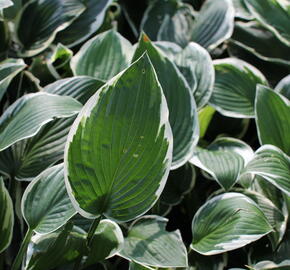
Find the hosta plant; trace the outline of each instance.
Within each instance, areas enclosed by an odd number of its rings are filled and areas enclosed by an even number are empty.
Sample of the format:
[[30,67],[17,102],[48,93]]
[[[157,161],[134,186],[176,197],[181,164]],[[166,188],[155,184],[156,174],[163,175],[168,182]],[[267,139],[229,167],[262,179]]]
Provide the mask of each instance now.
[[288,220],[290,209],[290,58],[290,3],[286,0],[144,0],[140,1],[116,0],[0,0],[0,269],[23,270],[88,270],[92,269],[113,270],[179,269],[190,270],[251,270],[290,269],[290,229]]

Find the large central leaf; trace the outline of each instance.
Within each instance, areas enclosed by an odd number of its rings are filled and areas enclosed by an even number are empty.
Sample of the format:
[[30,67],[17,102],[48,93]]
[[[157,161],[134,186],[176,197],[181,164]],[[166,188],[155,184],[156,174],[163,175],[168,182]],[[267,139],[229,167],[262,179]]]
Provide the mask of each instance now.
[[147,55],[143,55],[139,60],[134,63],[126,70],[115,77],[106,84],[93,96],[89,100],[81,111],[70,132],[65,150],[66,184],[74,206],[81,214],[87,217],[95,217],[102,214],[118,221],[125,221],[133,219],[147,211],[153,205],[160,195],[163,189],[170,169],[172,152],[172,138],[171,131],[168,121],[168,109],[153,67]]

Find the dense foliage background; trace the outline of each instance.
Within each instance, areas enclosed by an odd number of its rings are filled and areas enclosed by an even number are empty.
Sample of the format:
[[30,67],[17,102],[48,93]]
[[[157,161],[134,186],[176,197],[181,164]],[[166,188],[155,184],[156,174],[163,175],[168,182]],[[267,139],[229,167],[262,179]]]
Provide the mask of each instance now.
[[290,234],[288,217],[290,209],[290,106],[290,4],[289,0],[117,0],[0,0],[0,265],[0,269],[48,270],[53,269],[132,269],[245,270],[290,269]]

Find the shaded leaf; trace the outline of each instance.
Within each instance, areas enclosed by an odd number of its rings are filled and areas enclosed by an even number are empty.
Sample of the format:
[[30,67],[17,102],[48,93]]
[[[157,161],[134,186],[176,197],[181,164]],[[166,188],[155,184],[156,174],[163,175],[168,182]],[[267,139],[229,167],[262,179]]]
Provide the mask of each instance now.
[[290,266],[290,260],[286,260],[282,262],[278,264],[277,264],[271,261],[263,261],[258,263],[253,266],[249,267],[250,269],[255,270],[271,270],[269,269],[276,270],[288,270]]
[[279,92],[282,95],[289,99],[290,99],[290,75],[287,76],[281,80],[275,88],[275,91]]
[[97,79],[106,81],[110,79],[118,73],[128,67],[131,60],[132,55],[133,51],[132,46],[128,40],[127,40],[114,30],[109,30],[98,35],[94,37],[88,41],[84,44],[76,55],[72,58],[71,63],[71,67],[73,71],[74,75],[85,75],[97,78]]
[[165,228],[168,220],[164,218],[156,216],[144,216],[133,223],[124,242],[124,248],[120,251],[120,255],[128,260],[149,266],[166,268],[164,267],[187,267],[187,253],[179,231],[171,232],[167,232]]
[[70,117],[78,113],[81,108],[81,104],[75,100],[69,97],[65,97],[44,93],[36,93],[34,94],[28,94],[20,98],[7,109],[0,118],[0,149],[1,151],[18,141],[34,136],[39,131],[42,126],[56,118],[63,118]]
[[193,238],[191,248],[204,255],[212,255],[221,253],[239,248],[259,239],[273,230],[263,213],[253,201],[244,195],[237,193],[226,193],[215,197],[205,203],[198,211],[195,215],[192,222],[192,228]]
[[143,265],[137,263],[133,261],[131,261],[129,265],[129,270],[153,270],[153,268]]
[[168,119],[168,114],[166,102],[152,65],[147,55],[143,55],[139,60],[134,63],[127,69],[101,88],[86,104],[73,125],[68,138],[65,154],[65,163],[66,185],[72,201],[77,211],[86,217],[98,216],[102,214],[117,221],[127,221],[135,218],[150,209],[159,197],[164,187],[170,169],[172,150],[172,137]]
[[67,194],[64,182],[63,163],[50,168],[44,171],[29,184],[23,195],[21,208],[23,216],[30,230],[32,230],[40,234],[47,234],[56,230],[65,224],[76,212],[71,203]]
[[276,146],[280,149],[287,154],[290,154],[290,142],[289,138],[290,130],[290,120],[289,116],[290,112],[290,102],[283,96],[264,86],[258,85],[257,88],[257,92],[255,104],[256,122],[260,144],[271,144]]
[[254,106],[256,93],[256,84],[268,85],[267,81],[263,74],[258,69],[242,60],[231,58],[226,58],[228,59],[216,60],[214,62],[216,77],[213,92],[209,103],[218,110],[222,114],[229,117],[248,118],[255,116]]
[[184,78],[175,65],[164,55],[151,42],[145,34],[142,34],[133,58],[136,59],[146,51],[148,54],[156,71],[160,83],[166,99],[169,110],[169,119],[173,134],[173,154],[172,169],[176,169],[186,163],[192,155],[194,148],[198,141],[199,129],[196,105],[191,93],[190,89]]
[[199,119],[200,135],[201,140],[205,135],[208,127],[212,119],[215,112],[216,112],[214,108],[210,106],[206,106],[200,110],[198,114]]
[[13,204],[10,196],[9,193],[4,184],[3,178],[1,176],[0,178],[0,221],[1,219],[0,226],[0,253],[1,253],[9,246],[12,239],[14,222],[14,217]]

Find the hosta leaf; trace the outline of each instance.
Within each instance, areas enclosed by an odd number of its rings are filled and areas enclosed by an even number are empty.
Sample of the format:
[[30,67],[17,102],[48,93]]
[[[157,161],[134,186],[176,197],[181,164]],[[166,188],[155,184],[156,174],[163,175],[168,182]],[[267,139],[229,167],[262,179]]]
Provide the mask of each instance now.
[[63,158],[64,148],[67,136],[74,119],[73,116],[72,118],[60,119],[55,120],[43,126],[37,134],[31,138],[19,141],[3,151],[0,152],[0,172],[8,177],[12,177],[17,180],[24,181],[30,181],[40,173],[47,168]]
[[167,267],[187,267],[187,253],[179,231],[171,232],[167,232],[165,228],[168,220],[164,218],[156,216],[144,216],[133,223],[131,228],[129,229],[128,236],[125,238],[124,247],[120,252],[121,256],[127,259],[147,266],[160,267],[164,268]]
[[208,52],[203,48],[199,45],[191,41],[186,48],[179,53],[176,57],[175,62],[177,66],[186,79],[190,87],[195,99],[198,108],[203,107],[209,100],[212,93],[215,77],[215,73],[212,60]]
[[31,244],[29,245],[27,255],[28,253],[27,264],[25,270],[49,270],[72,262],[76,259],[87,250],[85,245],[86,241],[86,234],[75,228],[71,228],[70,223],[62,229],[56,232],[44,235],[37,235],[33,236],[31,240]]
[[181,53],[182,49],[180,46],[172,42],[166,41],[158,41],[153,43],[155,44],[154,45],[160,50],[173,62],[174,62],[177,54]]
[[76,213],[67,194],[64,181],[63,163],[50,168],[44,171],[29,184],[23,195],[21,208],[23,216],[29,227],[29,229],[41,234],[47,234],[56,230],[62,226]]
[[88,255],[86,262],[87,266],[114,256],[116,254],[122,249],[124,241],[123,235],[121,230],[119,226],[114,222],[106,219],[101,221],[98,227],[93,236]]
[[200,168],[211,175],[219,184],[222,187],[226,190],[230,189],[237,181],[240,173],[246,161],[252,150],[248,146],[241,142],[237,140],[229,138],[220,138],[212,143],[207,149],[197,148],[193,156],[189,162]]
[[287,76],[281,80],[275,88],[275,91],[279,92],[282,95],[289,99],[290,99],[290,75]]
[[10,0],[1,0],[0,5],[0,10],[11,6],[13,5],[13,2]]
[[105,80],[105,81],[109,79],[129,66],[131,59],[133,51],[132,46],[128,40],[127,40],[114,30],[109,30],[98,35],[88,41],[84,44],[76,55],[72,58],[71,63],[71,67],[75,75],[85,75],[94,77],[100,80]]
[[28,94],[19,99],[8,108],[0,118],[0,150],[2,151],[14,143],[21,140],[34,136],[39,131],[42,126],[56,118],[63,118],[70,117],[78,113],[81,108],[81,104],[72,98],[70,97],[65,97],[44,93],[37,93],[33,94]]
[[231,0],[219,0],[218,2],[214,0],[207,0],[198,14],[195,19],[191,35],[191,40],[199,44],[205,48],[211,50],[215,48],[232,35],[234,24],[234,17],[235,13],[233,5]]
[[168,114],[166,102],[152,65],[147,55],[143,55],[139,60],[106,84],[93,96],[89,100],[81,111],[70,132],[65,151],[65,161],[66,185],[72,201],[78,212],[87,217],[97,216],[103,214],[107,217],[120,221],[125,221],[133,219],[150,209],[159,197],[165,185],[171,163],[172,149],[172,135],[168,120]]
[[256,22],[252,21],[247,23],[241,22],[236,22],[233,35],[231,38],[231,42],[254,54],[254,55],[263,60],[278,63],[289,65],[290,63],[290,56],[288,53],[290,47],[285,44],[278,39],[275,35],[266,29]]
[[282,41],[286,44],[290,46],[290,27],[289,23],[290,17],[290,9],[283,5],[281,0],[263,0],[265,1],[257,0],[245,0],[246,5],[249,10],[258,21],[271,31]]
[[184,78],[175,65],[153,45],[146,35],[142,34],[137,48],[135,52],[134,59],[138,58],[142,53],[147,52],[154,67],[166,98],[169,110],[169,119],[173,134],[174,141],[172,169],[176,169],[186,163],[192,155],[195,145],[197,144],[199,132],[198,119],[196,106],[189,87]]
[[107,8],[111,4],[112,0],[101,0],[97,1],[93,0],[89,0],[84,2],[86,8],[84,12],[73,21],[71,25],[70,25],[65,29],[58,33],[56,39],[63,44],[69,46],[67,47],[72,47],[84,41],[97,31],[103,22]]
[[23,4],[22,1],[24,0],[12,0],[13,4],[14,5],[10,6],[3,11],[4,15],[4,18],[10,20],[14,19],[18,13],[20,11]]
[[129,270],[154,270],[153,268],[143,265],[137,263],[133,261],[131,261],[129,266]]
[[6,59],[6,60],[0,63],[0,102],[2,98],[12,79],[20,72],[26,67],[26,65],[22,59]]
[[211,122],[212,119],[214,114],[216,111],[213,107],[209,106],[206,106],[200,110],[198,114],[199,120],[200,134],[200,138],[203,138],[205,135],[208,127]]
[[267,81],[263,74],[253,66],[241,60],[232,58],[226,58],[228,59],[216,60],[214,62],[216,77],[213,93],[210,100],[211,105],[217,109],[222,114],[230,117],[247,118],[254,117],[255,115],[254,107],[256,92],[256,85],[259,84],[267,85]]
[[252,20],[253,18],[253,16],[249,11],[246,6],[244,2],[244,0],[233,0],[233,2],[235,10],[235,17],[240,18],[246,20]]
[[290,175],[290,160],[288,156],[283,153],[280,149],[274,146],[266,145],[259,148],[256,152],[254,157],[248,164],[244,169],[243,173],[250,173],[261,176],[267,181],[268,181],[289,196],[290,196],[290,183],[289,179]]
[[14,218],[13,204],[8,191],[6,188],[2,177],[0,177],[0,221],[1,219],[0,226],[0,253],[2,253],[10,244],[12,237],[13,234]]
[[280,263],[275,263],[271,261],[263,261],[258,263],[253,266],[249,267],[252,270],[288,270],[290,266],[290,260],[286,260]]
[[192,228],[193,238],[191,248],[204,255],[212,255],[221,253],[239,248],[259,239],[270,232],[272,229],[269,223],[263,213],[253,201],[244,195],[237,193],[225,193],[211,199],[202,206],[195,215],[192,222]]
[[257,94],[255,104],[256,119],[256,123],[258,131],[259,140],[261,144],[271,144],[276,146],[280,149],[287,154],[290,154],[290,142],[289,138],[290,130],[290,120],[289,116],[290,112],[290,102],[283,96],[264,86],[258,85],[257,88]]
[[64,96],[70,96],[76,99],[80,102],[84,104],[104,83],[104,82],[88,76],[75,76],[73,77],[60,80],[59,80],[51,84],[47,85],[44,89],[45,92]]
[[57,32],[65,28],[78,16],[84,11],[84,6],[80,0],[69,0],[65,1],[59,0],[32,0],[24,5],[18,18],[16,26],[16,31],[18,44],[20,48],[16,52],[23,57],[28,57],[36,55],[48,47],[53,41]]

